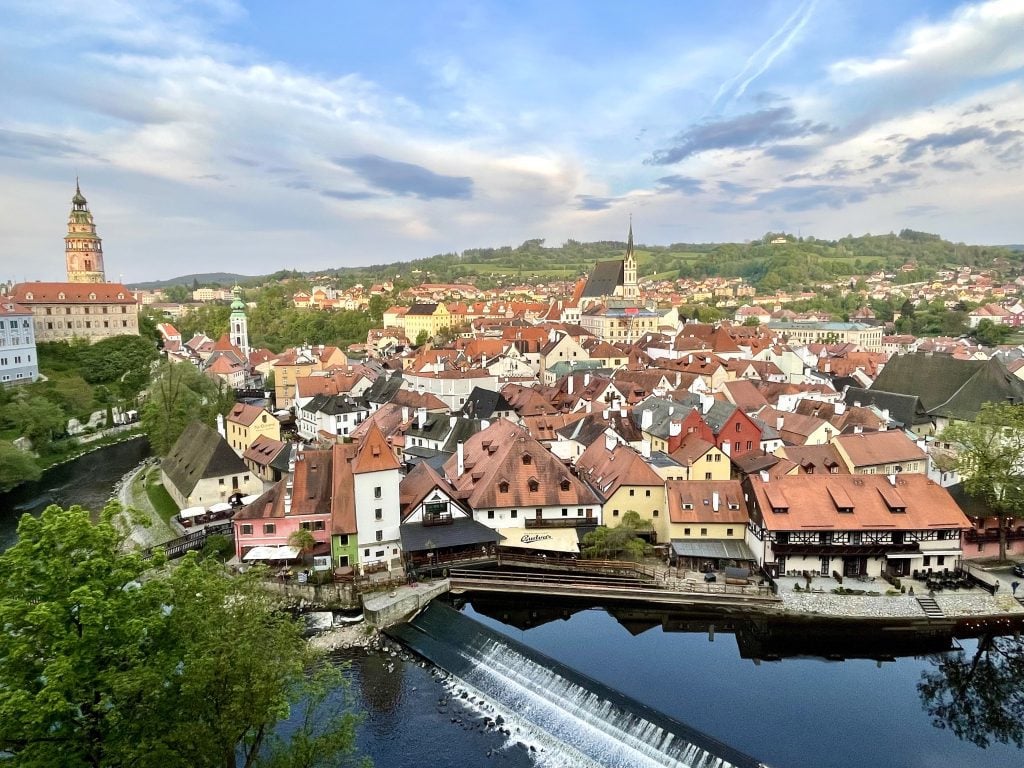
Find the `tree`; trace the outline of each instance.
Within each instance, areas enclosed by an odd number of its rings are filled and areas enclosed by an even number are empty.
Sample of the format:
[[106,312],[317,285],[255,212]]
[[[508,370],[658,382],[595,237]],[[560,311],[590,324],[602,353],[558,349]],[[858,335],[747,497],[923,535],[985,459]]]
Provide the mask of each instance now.
[[166,362],[161,367],[152,382],[146,402],[141,411],[141,420],[154,451],[159,455],[166,455],[189,423],[196,418],[212,426],[217,413],[224,413],[234,401],[233,393],[221,383],[216,383],[201,374],[192,364]]
[[937,727],[949,729],[959,738],[986,749],[992,741],[1024,747],[1024,642],[1019,638],[994,636],[988,633],[979,639],[975,653],[969,658],[963,651],[935,656],[930,660],[935,670],[923,672],[917,687],[925,709]]
[[987,346],[996,346],[1003,343],[1012,333],[1012,329],[1008,326],[994,323],[989,319],[986,318],[981,320],[971,334],[979,344]]
[[999,517],[999,554],[1001,561],[1006,559],[1007,530],[1014,518],[1024,517],[1024,406],[1001,403],[985,403],[973,423],[955,423],[943,431],[942,439],[959,444],[956,462],[957,470],[964,478],[964,489],[973,496],[983,499],[991,510]]
[[292,532],[288,538],[288,544],[293,547],[299,549],[300,553],[305,554],[312,551],[318,542],[310,531],[303,528],[299,528]]
[[123,548],[124,532],[115,524],[120,508],[112,503],[93,524],[86,509],[49,507],[38,519],[26,514],[19,524],[19,541],[0,557],[0,691],[0,748],[17,766],[99,766],[153,768],[173,766],[226,767],[348,765],[353,758],[355,715],[350,711],[333,713],[329,721],[314,711],[288,725],[299,729],[285,739],[276,727],[295,704],[318,710],[339,683],[336,668],[309,675],[316,660],[296,623],[261,586],[258,570],[234,577],[213,559],[202,560],[192,552],[172,569],[159,551],[151,560]]
[[381,325],[383,321],[383,314],[388,308],[387,301],[382,295],[376,294],[370,297],[367,310],[369,317],[375,326]]
[[34,449],[39,452],[45,452],[56,437],[66,432],[67,418],[63,410],[57,405],[44,398],[27,396],[13,400],[7,407],[5,415],[8,421],[14,425],[20,433],[31,441]]
[[630,510],[623,515],[618,525],[614,527],[600,526],[584,536],[584,556],[590,558],[608,558],[623,555],[631,559],[638,560],[646,554],[648,546],[645,540],[636,535],[642,531],[649,531],[652,527],[650,521],[642,519],[637,512]]
[[430,337],[426,329],[422,329],[419,333],[416,338],[414,344],[417,347],[421,347],[426,344]]
[[6,441],[0,441],[0,492],[5,492],[21,483],[37,480],[41,475],[41,470],[31,454],[16,447],[13,443]]

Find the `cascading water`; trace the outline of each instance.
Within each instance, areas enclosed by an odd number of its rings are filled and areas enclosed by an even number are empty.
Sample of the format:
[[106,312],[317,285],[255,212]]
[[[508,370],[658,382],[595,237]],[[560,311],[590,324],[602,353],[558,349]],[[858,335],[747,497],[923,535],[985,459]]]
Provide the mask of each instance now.
[[584,756],[588,762],[609,768],[755,768],[760,762],[553,660],[509,638],[496,633],[442,603],[434,602],[410,623],[389,630],[397,639],[516,717],[547,734],[546,744],[564,744],[567,756]]

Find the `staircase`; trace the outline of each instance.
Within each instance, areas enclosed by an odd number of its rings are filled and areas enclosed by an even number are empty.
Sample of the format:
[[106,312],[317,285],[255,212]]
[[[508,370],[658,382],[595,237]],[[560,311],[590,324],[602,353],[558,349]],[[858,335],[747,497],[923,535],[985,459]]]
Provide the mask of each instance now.
[[927,617],[931,619],[938,618],[945,618],[944,612],[933,597],[926,595],[916,597],[917,601]]

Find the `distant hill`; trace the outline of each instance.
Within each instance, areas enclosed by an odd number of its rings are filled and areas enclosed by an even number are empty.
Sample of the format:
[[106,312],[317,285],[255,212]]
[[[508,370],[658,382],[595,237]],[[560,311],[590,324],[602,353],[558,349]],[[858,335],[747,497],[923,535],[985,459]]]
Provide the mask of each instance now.
[[218,272],[214,273],[190,274],[165,280],[131,283],[127,287],[134,289],[145,289],[150,290],[169,287],[175,285],[184,285],[191,288],[195,281],[200,285],[208,285],[231,286],[238,284],[248,283],[260,279],[256,277],[230,273]]
[[1024,244],[1010,244],[1006,245],[998,246],[1014,252],[1024,252]]

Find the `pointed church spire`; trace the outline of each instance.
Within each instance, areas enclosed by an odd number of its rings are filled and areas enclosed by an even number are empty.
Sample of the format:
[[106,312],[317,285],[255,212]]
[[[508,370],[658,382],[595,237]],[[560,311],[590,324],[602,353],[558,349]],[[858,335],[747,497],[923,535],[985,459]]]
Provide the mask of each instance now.
[[633,253],[633,242],[632,219],[632,215],[630,212],[629,217],[629,227],[627,244],[627,248],[626,250],[627,256]]

